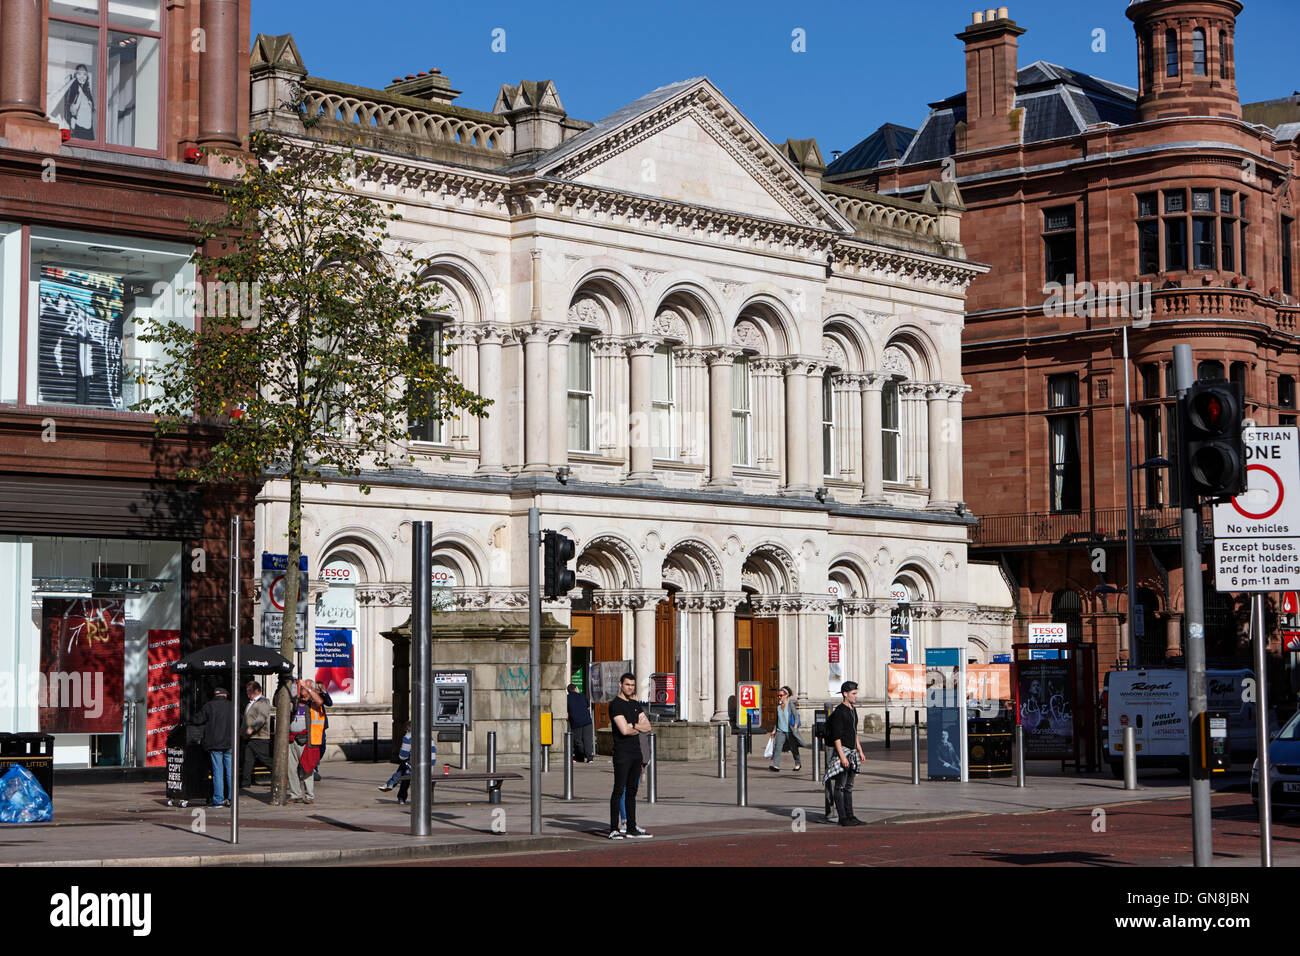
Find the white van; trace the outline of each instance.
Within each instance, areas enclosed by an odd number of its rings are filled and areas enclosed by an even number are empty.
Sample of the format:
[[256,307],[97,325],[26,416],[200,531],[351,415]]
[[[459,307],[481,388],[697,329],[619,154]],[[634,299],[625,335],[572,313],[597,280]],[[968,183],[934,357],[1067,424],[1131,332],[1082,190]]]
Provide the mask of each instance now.
[[[1122,776],[1123,733],[1125,727],[1134,726],[1139,769],[1163,766],[1186,770],[1190,754],[1187,673],[1184,669],[1155,668],[1142,670],[1112,671],[1105,675],[1102,706],[1104,757],[1117,777]],[[1250,763],[1256,752],[1254,692],[1244,682],[1253,679],[1253,671],[1243,670],[1207,671],[1207,710],[1228,713],[1229,743],[1234,763]]]

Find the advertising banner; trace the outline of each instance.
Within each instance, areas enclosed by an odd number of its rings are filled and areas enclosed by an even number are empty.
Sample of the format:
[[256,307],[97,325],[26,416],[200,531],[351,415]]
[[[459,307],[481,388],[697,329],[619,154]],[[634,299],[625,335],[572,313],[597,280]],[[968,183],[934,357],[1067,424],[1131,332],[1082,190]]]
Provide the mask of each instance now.
[[346,628],[319,628],[315,628],[314,654],[316,667],[315,680],[323,685],[335,703],[353,702],[354,672],[354,659],[353,630]]
[[44,687],[38,703],[41,732],[60,733],[120,734],[123,730],[123,680],[125,641],[125,602],[117,599],[47,598],[42,601],[41,677]]
[[[966,665],[966,699],[983,709],[998,701],[1008,701],[1012,699],[1010,669],[1010,664],[992,664],[988,665]],[[887,670],[887,697],[890,702],[919,703],[926,697],[926,666],[919,664],[890,664]]]
[[964,654],[960,648],[930,648],[925,651],[925,688],[927,719],[927,751],[929,779],[962,779],[965,747],[966,705],[964,662]]
[[325,686],[335,704],[359,702],[360,696],[355,667],[357,610],[356,593],[357,573],[347,562],[335,560],[327,563],[321,570],[321,578],[330,584],[318,598],[316,606],[314,644],[315,680]]
[[171,666],[180,659],[180,632],[176,630],[155,629],[148,632],[147,641],[148,673],[146,703],[147,710],[146,729],[146,767],[162,767],[167,765],[167,736],[180,723],[180,681]]
[[739,682],[737,686],[736,697],[737,706],[736,711],[736,723],[739,728],[754,731],[759,730],[762,724],[761,695],[762,691],[761,686],[758,682]]
[[1070,664],[1069,660],[1029,660],[1018,663],[1018,697],[1021,723],[1024,729],[1025,752],[1027,757],[1062,759],[1074,756],[1074,721]]

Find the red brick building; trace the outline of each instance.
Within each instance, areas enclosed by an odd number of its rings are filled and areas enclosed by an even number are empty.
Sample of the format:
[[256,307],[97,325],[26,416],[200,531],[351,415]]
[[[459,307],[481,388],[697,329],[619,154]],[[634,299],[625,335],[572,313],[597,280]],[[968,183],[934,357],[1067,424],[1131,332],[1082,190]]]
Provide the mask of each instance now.
[[[969,257],[993,267],[970,287],[962,373],[973,389],[964,406],[964,487],[980,491],[970,507],[981,516],[971,554],[999,560],[1019,599],[1018,637],[1027,622],[1056,620],[1097,646],[1102,671],[1128,656],[1125,549],[1124,369],[1121,330],[1128,325],[1134,463],[1174,456],[1172,347],[1187,342],[1203,376],[1221,375],[1244,383],[1248,415],[1261,424],[1295,423],[1299,319],[1295,267],[1299,110],[1293,97],[1247,108],[1248,121],[1238,98],[1235,24],[1244,7],[1238,0],[1140,0],[1126,9],[1138,36],[1139,61],[1131,87],[1042,62],[1018,66],[1019,40],[1027,31],[1001,10],[978,13],[963,32],[968,89],[935,103],[901,158],[862,168],[851,151],[827,169],[825,180],[913,198],[937,175],[958,183],[967,208],[962,229]],[[1183,597],[1176,490],[1165,467],[1134,471],[1140,664],[1181,657]],[[1245,658],[1243,602],[1216,593],[1206,575],[1207,650],[1211,663]]]
[[[210,189],[224,167],[199,157],[199,147],[238,148],[248,131],[250,0],[96,2],[92,0],[0,0],[0,621],[0,659],[12,693],[0,696],[0,732],[56,731],[56,760],[63,766],[143,766],[162,745],[145,714],[154,703],[149,664],[158,653],[229,640],[226,599],[228,522],[233,498],[194,487],[176,477],[203,438],[194,434],[157,442],[151,416],[129,410],[141,396],[138,375],[159,357],[139,336],[146,318],[185,318],[187,294],[195,280],[188,218],[212,218],[222,210]],[[58,671],[66,681],[104,675],[99,712],[27,693]]]

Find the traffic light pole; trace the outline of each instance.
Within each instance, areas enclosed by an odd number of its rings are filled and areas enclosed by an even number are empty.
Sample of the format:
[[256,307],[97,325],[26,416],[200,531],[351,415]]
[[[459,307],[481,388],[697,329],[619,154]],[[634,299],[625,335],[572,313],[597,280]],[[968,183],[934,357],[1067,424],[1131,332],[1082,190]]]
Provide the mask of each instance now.
[[540,645],[541,601],[539,575],[539,553],[541,545],[539,508],[530,507],[528,518],[529,542],[529,690],[530,712],[529,746],[530,762],[530,833],[535,836],[541,835],[541,762],[540,729],[541,700],[540,687]]
[[[1199,726],[1207,707],[1206,670],[1202,562],[1198,546],[1200,517],[1199,498],[1190,488],[1184,488],[1182,495],[1182,546],[1189,715],[1189,727]],[[1194,866],[1209,867],[1212,863],[1212,841],[1209,780],[1191,777]],[[1190,345],[1174,345],[1175,382],[1180,402],[1195,383],[1192,351]],[[1184,454],[1184,471],[1189,467]],[[1180,444],[1186,440],[1180,436]]]

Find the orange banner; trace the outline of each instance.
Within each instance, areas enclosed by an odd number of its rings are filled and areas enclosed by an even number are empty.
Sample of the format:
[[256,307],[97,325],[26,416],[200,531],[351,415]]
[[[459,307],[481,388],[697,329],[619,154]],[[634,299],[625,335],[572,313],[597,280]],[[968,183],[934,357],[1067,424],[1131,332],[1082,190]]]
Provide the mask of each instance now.
[[[994,664],[990,665],[968,665],[966,681],[967,698],[974,700],[1004,700],[1011,699],[1010,664]],[[888,668],[887,698],[891,701],[924,701],[926,684],[925,664],[890,664]]]

